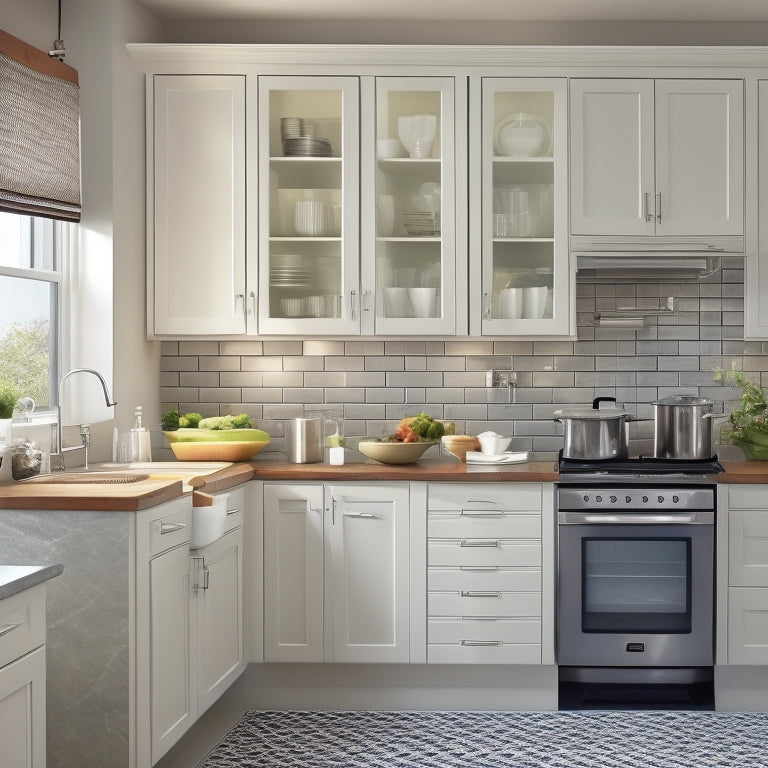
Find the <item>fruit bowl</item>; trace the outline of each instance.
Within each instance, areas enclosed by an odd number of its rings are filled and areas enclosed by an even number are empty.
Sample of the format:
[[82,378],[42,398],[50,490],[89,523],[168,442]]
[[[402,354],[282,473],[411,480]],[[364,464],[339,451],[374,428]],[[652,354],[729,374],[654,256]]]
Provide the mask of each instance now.
[[227,461],[231,462],[246,461],[265,447],[270,441],[268,433],[257,429],[236,429],[214,430],[195,428],[182,429],[164,432],[176,459],[182,461]]
[[362,454],[383,464],[410,464],[418,462],[427,450],[440,441],[427,441],[406,443],[394,441],[364,440],[358,444],[357,448]]

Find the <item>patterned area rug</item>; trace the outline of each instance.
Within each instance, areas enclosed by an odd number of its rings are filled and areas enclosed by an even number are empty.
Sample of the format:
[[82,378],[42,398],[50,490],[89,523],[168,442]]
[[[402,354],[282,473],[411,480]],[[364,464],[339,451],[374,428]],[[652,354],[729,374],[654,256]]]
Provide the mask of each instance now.
[[221,742],[209,752],[198,768],[462,768],[768,768],[768,714],[660,711],[463,712],[291,711],[249,711]]

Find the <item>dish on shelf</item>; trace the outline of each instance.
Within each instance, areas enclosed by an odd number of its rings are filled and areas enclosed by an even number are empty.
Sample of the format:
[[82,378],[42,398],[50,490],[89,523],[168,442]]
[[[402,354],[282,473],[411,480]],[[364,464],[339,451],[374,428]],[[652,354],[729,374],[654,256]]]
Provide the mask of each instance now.
[[432,441],[405,443],[393,441],[361,440],[357,448],[362,454],[383,464],[410,464],[418,462],[427,450],[440,441]]
[[416,211],[401,213],[403,226],[407,234],[411,236],[440,236],[440,217],[439,213],[432,213]]
[[332,150],[330,140],[323,138],[318,138],[306,136],[290,138],[284,139],[284,152],[285,156],[319,157],[328,157],[332,156]]
[[494,149],[497,155],[513,157],[532,157],[546,155],[550,150],[551,134],[549,126],[546,120],[526,113],[515,113],[505,117],[496,124],[494,135]]

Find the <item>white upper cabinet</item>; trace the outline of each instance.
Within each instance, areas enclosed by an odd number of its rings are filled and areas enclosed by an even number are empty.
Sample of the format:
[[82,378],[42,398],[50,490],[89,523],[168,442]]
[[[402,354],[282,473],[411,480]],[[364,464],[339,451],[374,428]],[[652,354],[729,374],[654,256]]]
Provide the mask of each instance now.
[[571,234],[575,236],[653,236],[701,239],[706,238],[717,248],[717,239],[744,235],[744,149],[743,80],[657,79],[575,79],[571,80]]
[[258,235],[259,288],[257,297],[259,334],[360,334],[359,256],[359,77],[258,76],[258,195],[249,201],[249,209],[258,206],[258,217],[249,214],[249,221],[257,221]]
[[457,261],[457,241],[466,242],[466,184],[465,180],[466,134],[466,78],[440,77],[372,77],[363,79],[363,106],[361,113],[363,160],[361,192],[363,319],[363,333],[392,334],[456,334],[466,325],[466,249],[461,247],[461,259]]
[[[567,87],[565,78],[507,78],[482,78],[472,82],[473,95],[480,89],[479,109],[471,109],[470,129],[480,140],[471,142],[475,152],[470,158],[470,168],[474,168],[470,198],[471,243],[480,242],[481,263],[471,259],[471,281],[475,303],[471,332],[486,335],[568,335],[572,327],[572,283],[567,244]],[[473,288],[481,284],[481,292]]]
[[151,334],[236,334],[245,333],[245,76],[155,75],[154,80],[154,130],[148,139],[155,146],[148,165],[150,202],[148,222],[148,327]]

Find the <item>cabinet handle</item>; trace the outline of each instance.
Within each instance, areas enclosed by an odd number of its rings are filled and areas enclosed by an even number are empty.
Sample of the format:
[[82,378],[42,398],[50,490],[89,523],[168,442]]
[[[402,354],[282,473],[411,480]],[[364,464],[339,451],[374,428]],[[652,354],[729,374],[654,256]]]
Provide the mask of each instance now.
[[460,543],[460,547],[499,547],[499,540],[478,539],[463,539]]
[[234,508],[232,509],[227,509],[227,513],[226,511],[227,516],[233,515],[238,513],[241,511],[240,508]]
[[177,531],[185,528],[187,524],[183,523],[161,523],[160,530],[160,534],[163,535]]
[[355,289],[350,292],[350,319],[354,321],[357,319],[357,311],[358,293]]
[[480,517],[498,517],[503,515],[503,510],[468,510],[462,509],[460,512],[460,516]]
[[473,647],[500,646],[503,644],[502,641],[496,640],[460,640],[460,646]]
[[250,291],[249,294],[248,309],[247,307],[246,313],[249,315],[255,316],[256,310],[256,299],[254,291]]
[[657,224],[662,222],[661,204],[662,192],[657,192],[655,196],[656,200],[655,215]]
[[471,597],[494,598],[500,598],[502,594],[498,591],[461,591],[460,594],[461,597]]
[[650,210],[649,205],[649,193],[645,192],[643,195],[643,217],[645,221],[650,221],[653,219],[653,215]]
[[209,577],[210,573],[209,569],[207,565],[203,564],[203,590],[207,590],[209,587]]
[[360,518],[365,519],[369,519],[378,518],[378,516],[373,513],[361,512],[345,512],[344,515],[346,517]]
[[497,572],[501,569],[497,566],[460,566],[459,569],[460,571],[469,572]]
[[483,316],[487,319],[492,319],[491,314],[491,302],[489,294],[485,291],[483,294],[483,303],[484,307],[483,312]]
[[0,638],[8,634],[14,630],[22,626],[22,623],[15,623],[0,627]]

